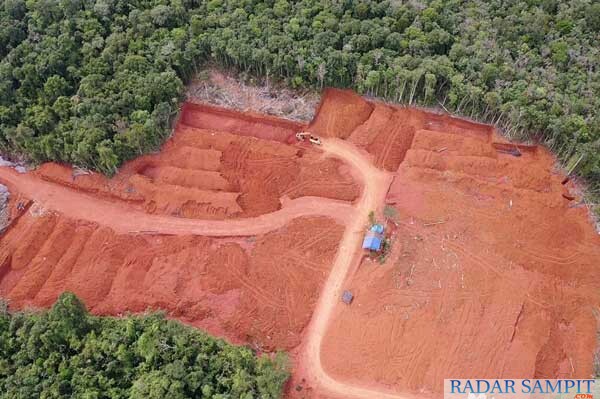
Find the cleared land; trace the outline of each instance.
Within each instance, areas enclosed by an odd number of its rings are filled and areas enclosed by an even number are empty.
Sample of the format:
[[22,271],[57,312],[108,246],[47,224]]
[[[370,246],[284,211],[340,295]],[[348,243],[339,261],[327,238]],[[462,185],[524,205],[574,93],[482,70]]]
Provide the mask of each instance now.
[[[343,137],[369,152],[378,168],[396,172],[387,199],[388,228],[392,233],[392,250],[383,266],[365,256],[344,282],[357,296],[352,306],[337,305],[321,349],[323,367],[333,378],[361,386],[378,385],[396,392],[428,392],[439,394],[445,377],[490,377],[587,378],[593,374],[593,355],[596,345],[596,321],[593,310],[599,303],[600,272],[600,241],[588,218],[587,210],[571,192],[570,184],[553,167],[554,159],[542,148],[504,144],[491,127],[448,117],[366,101],[348,92],[332,91],[325,96],[322,109],[346,109],[346,116],[319,113],[310,129],[318,133]],[[506,153],[518,147],[520,157]],[[374,110],[365,118],[362,114],[370,106]]]
[[259,350],[292,349],[299,344],[302,331],[308,322],[342,235],[344,224],[355,214],[351,203],[360,194],[360,187],[342,161],[329,157],[309,146],[286,144],[303,125],[267,117],[235,113],[216,107],[186,104],[174,135],[158,154],[141,157],[125,165],[116,177],[108,179],[98,174],[81,174],[64,165],[45,164],[32,173],[20,174],[9,168],[0,168],[0,178],[11,190],[11,223],[0,243],[0,295],[9,298],[14,308],[50,305],[63,290],[71,290],[84,300],[94,313],[111,315],[163,308],[169,315],[239,343],[249,343]]
[[[64,290],[73,290],[96,314],[118,314],[153,308],[238,343],[248,343],[258,350],[286,349],[294,358],[294,374],[287,393],[289,398],[406,398],[418,393],[438,397],[444,377],[590,377],[596,340],[594,310],[600,303],[600,242],[569,182],[553,169],[553,159],[544,149],[504,143],[490,127],[446,116],[368,101],[348,91],[326,90],[316,116],[309,126],[253,113],[239,113],[208,105],[186,103],[174,135],[158,154],[141,157],[125,165],[115,178],[78,173],[65,166],[49,163],[26,175],[0,167],[0,181],[11,189],[10,226],[0,240],[0,295],[9,298],[13,307],[47,306]],[[393,246],[383,265],[367,257],[359,248],[370,211],[386,222]],[[322,148],[295,142],[294,133],[306,129],[324,138]],[[356,296],[351,307],[339,302],[341,290],[350,288]]]

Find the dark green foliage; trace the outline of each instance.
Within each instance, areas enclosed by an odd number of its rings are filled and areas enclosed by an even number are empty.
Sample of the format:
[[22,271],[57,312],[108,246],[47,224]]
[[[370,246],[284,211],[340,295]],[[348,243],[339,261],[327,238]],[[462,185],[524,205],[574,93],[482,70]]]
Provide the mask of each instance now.
[[370,227],[376,224],[377,222],[374,211],[370,211],[368,215],[369,223],[369,227]]
[[210,2],[205,12],[215,17],[204,21],[202,29],[213,55],[224,65],[231,65],[258,74],[269,74],[284,77],[293,85],[334,86],[351,86],[364,93],[380,96],[402,103],[430,105],[442,104],[450,111],[500,125],[514,138],[541,138],[566,161],[583,157],[576,171],[596,185],[600,183],[600,75],[599,69],[600,13],[599,5],[588,0],[493,1],[424,0],[419,3],[391,1],[317,1],[313,0],[257,2],[241,1]]
[[64,293],[50,311],[38,313],[0,313],[0,398],[142,398],[146,399],[181,398],[217,398],[264,399],[280,397],[283,385],[289,376],[284,355],[279,353],[273,360],[265,356],[258,358],[247,348],[234,346],[174,321],[165,320],[161,315],[133,316],[119,319],[88,316],[83,304],[73,294]]
[[0,149],[27,154],[32,160],[63,160],[111,173],[124,160],[157,147],[164,138],[170,114],[175,111],[185,83],[201,63],[208,60],[252,74],[283,79],[293,86],[342,86],[408,104],[443,105],[448,110],[500,125],[513,137],[539,137],[566,161],[582,158],[575,171],[596,185],[600,180],[600,51],[600,8],[596,1],[584,0],[508,0],[426,0],[414,2],[362,0],[358,1],[308,0],[207,0],[98,0],[94,1],[62,0],[5,0],[0,11]]
[[384,264],[390,252],[392,242],[390,238],[386,238],[382,241],[382,245],[381,250],[377,258],[380,264]]
[[191,75],[195,60],[202,58],[198,41],[190,38],[188,9],[195,7],[194,1],[176,1],[165,3],[146,1],[5,0],[0,10],[0,148],[6,152],[26,154],[32,161],[60,160],[99,170],[109,174],[113,173],[122,161],[157,148],[166,136],[170,117],[177,109],[183,90],[183,81]]

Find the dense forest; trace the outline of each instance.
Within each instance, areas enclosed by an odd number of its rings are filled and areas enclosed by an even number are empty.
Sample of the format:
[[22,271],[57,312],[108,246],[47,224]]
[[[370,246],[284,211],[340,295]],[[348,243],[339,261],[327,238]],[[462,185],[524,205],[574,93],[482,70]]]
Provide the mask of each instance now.
[[600,3],[593,0],[419,0],[415,1],[331,0],[87,0],[3,0],[0,12],[0,149],[6,153],[26,155],[32,161],[61,160],[112,174],[122,161],[157,148],[169,132],[169,120],[177,111],[187,81],[208,61],[255,75],[282,80],[295,87],[345,86],[401,103],[440,106],[450,111],[499,125],[512,137],[541,139],[572,168],[596,187],[600,186]]
[[284,355],[278,355],[272,360],[265,356],[257,358],[249,348],[234,346],[174,321],[168,321],[158,314],[117,318],[102,318],[90,316],[81,302],[72,293],[64,293],[50,310],[37,313],[8,313],[4,308],[0,313],[0,398],[78,398],[91,399],[110,398],[177,399],[181,398],[242,399],[264,399],[279,398],[288,375]]

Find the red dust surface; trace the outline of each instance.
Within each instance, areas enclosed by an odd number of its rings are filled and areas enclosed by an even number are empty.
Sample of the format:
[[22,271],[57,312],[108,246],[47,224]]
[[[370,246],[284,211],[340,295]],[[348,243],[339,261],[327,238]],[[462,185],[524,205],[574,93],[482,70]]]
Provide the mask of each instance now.
[[369,117],[373,111],[373,105],[351,91],[345,90],[325,89],[316,116],[310,124],[308,130],[320,136],[327,137],[336,137],[346,139],[355,128],[365,122]]
[[411,148],[414,135],[417,130],[426,129],[443,132],[452,136],[469,137],[475,140],[489,141],[494,129],[491,126],[468,121],[447,115],[440,115],[412,108],[399,107],[377,102],[372,102],[350,91],[333,89],[329,89],[324,92],[316,117],[306,129],[318,135],[346,138],[352,143],[372,154],[375,165],[385,170],[395,172],[406,156],[407,151]]
[[[588,217],[587,210],[554,168],[555,160],[543,147],[506,144],[489,126],[418,110],[373,103],[375,108],[370,117],[347,134],[348,140],[369,152],[377,166],[396,173],[387,198],[387,208],[378,210],[379,218],[387,222],[392,248],[383,265],[365,255],[359,267],[347,277],[344,287],[353,291],[355,298],[351,306],[337,304],[321,349],[323,367],[332,378],[358,386],[376,386],[398,392],[440,395],[444,378],[587,378],[593,375],[593,355],[597,342],[597,322],[594,313],[600,303],[600,240]],[[334,108],[338,95],[333,94],[322,101]],[[316,119],[329,118],[320,111]],[[521,156],[510,154],[517,147]],[[318,121],[314,126],[329,125]]]
[[[261,351],[290,350],[298,345],[342,236],[344,216],[337,214],[332,218],[310,215],[319,201],[332,208],[347,211],[361,189],[341,161],[323,156],[322,152],[309,146],[285,144],[302,126],[294,122],[233,112],[213,107],[186,104],[175,133],[159,153],[142,157],[127,163],[112,180],[95,173],[87,174],[56,163],[44,164],[25,179],[12,171],[3,171],[4,181],[11,189],[11,223],[0,239],[0,296],[8,298],[12,308],[49,307],[64,290],[74,291],[95,314],[114,315],[151,309],[166,311],[168,315],[238,343],[246,343]],[[130,216],[141,219],[154,213],[172,217],[167,222],[180,227],[179,234],[158,234],[152,230],[131,232],[110,228],[116,214],[125,217],[130,209]],[[45,206],[44,197],[49,205],[61,199],[81,199],[81,206],[98,207],[113,204],[116,211],[104,220],[96,218],[78,219]],[[231,236],[211,237],[192,234],[195,219],[235,219]],[[301,196],[307,201],[295,203],[295,207],[307,207],[305,214],[299,208],[283,223],[275,216],[259,220],[271,231],[260,235],[244,234],[244,223],[259,223],[255,216],[267,216]],[[30,188],[39,178],[44,180],[45,197]],[[18,193],[19,184],[26,185],[33,200]],[[190,234],[185,233],[185,225],[176,221],[188,219]],[[147,226],[147,220],[139,220],[138,225]]]
[[300,131],[304,125],[300,123],[266,115],[261,115],[250,112],[236,112],[221,107],[201,104],[187,103],[183,104],[181,122],[186,125],[202,129],[226,131],[235,134],[243,136],[250,136],[262,139],[283,142],[293,142],[294,137],[296,132]]
[[214,238],[188,235],[174,236],[117,234],[109,228],[85,221],[70,219],[33,203],[16,217],[0,243],[0,294],[10,300],[10,307],[17,308],[51,306],[61,292],[68,290],[77,294],[94,314],[111,315],[150,310],[165,310],[168,315],[237,343],[249,343],[259,350],[291,349],[299,343],[302,330],[309,320],[322,283],[325,278],[344,227],[324,217],[303,217],[293,220],[282,228],[260,236]]
[[[0,173],[11,190],[10,211],[12,222],[0,239],[0,295],[9,299],[12,307],[49,306],[63,290],[71,290],[83,298],[94,313],[111,315],[155,309],[238,343],[248,343],[258,350],[287,349],[298,362],[286,395],[291,398],[403,398],[411,394],[440,397],[444,378],[539,378],[590,377],[597,338],[596,310],[600,304],[600,240],[570,182],[554,169],[554,159],[544,148],[506,143],[492,127],[443,115],[369,101],[347,91],[326,90],[316,116],[309,126],[201,105],[186,105],[174,135],[159,153],[141,157],[126,164],[112,180],[96,174],[82,174],[62,165],[45,164],[26,178],[30,199],[20,192],[17,172]],[[114,204],[111,221],[131,208],[145,229],[157,216],[177,229],[161,235],[150,231],[131,233],[96,218],[83,219],[87,212],[71,212],[69,217],[34,200],[38,179],[44,179],[48,205],[65,198],[78,198],[92,208]],[[392,247],[382,264],[360,251],[359,245],[363,232],[356,228],[371,210],[386,224]],[[305,143],[290,143],[301,129],[324,137],[322,151]],[[194,228],[209,228],[221,222],[217,238],[193,234]],[[350,307],[336,300],[345,288],[355,293]],[[346,213],[329,217],[314,213],[327,205]],[[260,218],[262,230],[244,234]],[[288,203],[294,201],[295,209],[282,219]],[[78,195],[57,195],[55,190],[70,190]],[[315,382],[302,379],[316,375]]]
[[303,126],[298,123],[266,116],[261,119],[253,114],[245,114],[210,106],[186,104],[174,135],[165,144],[159,153],[140,157],[125,164],[114,178],[108,179],[97,173],[77,174],[68,166],[51,163],[43,165],[34,172],[43,179],[113,200],[130,202],[148,213],[203,219],[225,219],[255,216],[276,211],[282,207],[282,198],[294,199],[305,196],[313,196],[350,201],[357,199],[360,189],[340,160],[323,157],[321,152],[309,146],[284,144],[290,139],[295,141],[294,132],[302,130]]

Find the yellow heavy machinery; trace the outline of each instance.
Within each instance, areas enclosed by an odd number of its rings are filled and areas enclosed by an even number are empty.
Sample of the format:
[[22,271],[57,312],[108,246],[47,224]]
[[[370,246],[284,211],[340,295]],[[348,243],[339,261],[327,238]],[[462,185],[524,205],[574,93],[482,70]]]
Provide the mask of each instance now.
[[310,132],[297,132],[296,135],[297,140],[303,142],[304,142],[307,138],[310,143],[317,145],[321,145],[322,144],[320,138],[311,134]]

